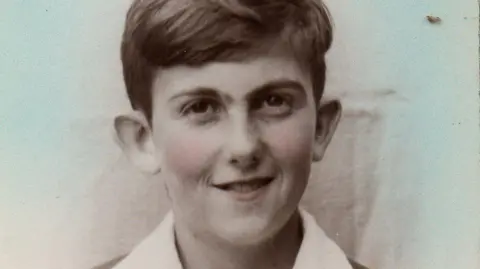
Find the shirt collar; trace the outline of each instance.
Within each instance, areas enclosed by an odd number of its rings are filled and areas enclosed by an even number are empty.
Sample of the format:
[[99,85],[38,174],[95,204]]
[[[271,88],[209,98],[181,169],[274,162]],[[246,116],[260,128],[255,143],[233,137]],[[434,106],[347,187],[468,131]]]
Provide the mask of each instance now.
[[[142,242],[120,263],[113,269],[157,269],[161,268],[178,269],[182,269],[175,243],[174,234],[174,220],[172,212],[169,212],[159,226]],[[313,216],[301,209],[300,212],[304,231],[304,235],[293,269],[351,269],[347,257],[343,252],[324,232],[318,225]]]

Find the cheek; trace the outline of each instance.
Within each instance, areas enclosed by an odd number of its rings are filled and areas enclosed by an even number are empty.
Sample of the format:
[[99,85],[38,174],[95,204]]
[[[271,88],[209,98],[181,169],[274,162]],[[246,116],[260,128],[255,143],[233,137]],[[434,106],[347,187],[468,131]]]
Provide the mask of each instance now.
[[193,180],[197,181],[206,173],[208,173],[211,161],[216,151],[217,146],[214,140],[210,136],[194,133],[190,131],[182,131],[184,132],[173,133],[166,137],[165,142],[163,155],[164,155],[164,167],[167,173],[172,173],[178,180]]
[[310,174],[313,150],[314,132],[314,124],[307,119],[294,120],[270,127],[269,126],[268,144],[271,154],[280,170],[283,175],[283,181],[281,195],[286,202],[285,205],[297,205],[303,194],[308,183],[308,179]]
[[295,167],[299,165],[302,166],[306,164],[310,165],[313,150],[314,132],[314,126],[313,122],[305,119],[301,119],[297,120],[293,120],[268,128],[268,132],[267,137],[269,137],[268,142],[270,149],[277,160],[282,162],[282,165],[293,166]]

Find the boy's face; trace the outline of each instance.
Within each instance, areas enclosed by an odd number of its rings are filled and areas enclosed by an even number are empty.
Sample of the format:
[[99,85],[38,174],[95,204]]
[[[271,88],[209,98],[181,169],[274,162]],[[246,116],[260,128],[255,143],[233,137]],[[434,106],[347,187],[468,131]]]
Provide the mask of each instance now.
[[303,71],[292,58],[274,55],[266,55],[246,62],[213,63],[197,68],[181,66],[161,70],[153,84],[153,115],[151,128],[141,113],[116,118],[115,124],[120,140],[125,152],[131,160],[145,171],[162,175],[177,223],[196,232],[217,237],[236,244],[251,244],[265,239],[280,229],[288,220],[297,207],[307,185],[312,160],[320,160],[338,122],[341,107],[335,102],[320,106],[315,103],[309,74]]

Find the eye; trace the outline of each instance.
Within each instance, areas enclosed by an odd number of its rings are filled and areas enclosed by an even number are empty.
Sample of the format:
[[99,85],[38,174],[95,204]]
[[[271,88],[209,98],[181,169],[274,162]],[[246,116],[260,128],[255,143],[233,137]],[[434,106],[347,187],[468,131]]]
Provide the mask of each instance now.
[[257,105],[256,103],[255,108],[258,113],[269,116],[283,116],[289,114],[292,110],[292,105],[293,101],[291,96],[284,94],[270,93],[257,100]]
[[187,110],[189,112],[197,114],[208,113],[209,113],[213,112],[216,108],[215,104],[213,104],[213,102],[206,100],[202,100],[195,102],[188,107]]
[[274,107],[278,107],[286,104],[284,98],[278,95],[268,95],[266,99],[264,101],[265,105]]
[[221,106],[216,100],[205,98],[201,98],[203,99],[198,99],[191,102],[187,104],[182,108],[181,112],[182,116],[185,116],[195,121],[204,122],[216,119],[216,118],[221,110]]

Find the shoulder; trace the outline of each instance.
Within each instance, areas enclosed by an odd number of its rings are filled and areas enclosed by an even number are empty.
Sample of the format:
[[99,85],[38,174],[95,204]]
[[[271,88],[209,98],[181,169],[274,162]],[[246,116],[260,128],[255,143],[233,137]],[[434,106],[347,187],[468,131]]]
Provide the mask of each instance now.
[[128,255],[122,255],[104,263],[94,267],[91,269],[112,269],[126,257]]
[[[127,255],[122,255],[104,263],[93,268],[91,269],[113,269],[115,265],[116,265],[124,259]],[[368,268],[358,263],[352,259],[348,259],[349,262],[353,269],[368,269]]]
[[353,269],[368,269],[368,268],[358,263],[352,259],[348,259],[349,262]]

